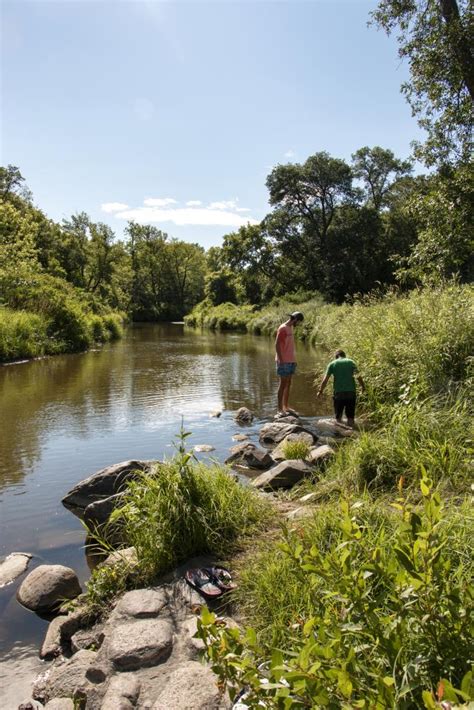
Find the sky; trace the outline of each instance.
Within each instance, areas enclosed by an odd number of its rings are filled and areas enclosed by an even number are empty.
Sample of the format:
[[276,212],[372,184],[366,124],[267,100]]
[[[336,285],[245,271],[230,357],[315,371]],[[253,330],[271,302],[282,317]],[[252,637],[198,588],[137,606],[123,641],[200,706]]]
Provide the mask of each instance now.
[[399,88],[409,78],[407,66],[398,59],[395,39],[366,24],[376,0],[235,1],[53,0],[1,0],[1,164],[18,165],[33,195],[35,204],[57,221],[84,210],[95,221],[107,222],[121,239],[127,220],[153,224],[171,236],[208,247],[220,244],[224,235],[249,222],[258,222],[269,210],[266,177],[276,164],[302,161],[319,150],[349,161],[352,153],[364,145],[388,147],[400,158],[409,157],[411,141],[421,135]]

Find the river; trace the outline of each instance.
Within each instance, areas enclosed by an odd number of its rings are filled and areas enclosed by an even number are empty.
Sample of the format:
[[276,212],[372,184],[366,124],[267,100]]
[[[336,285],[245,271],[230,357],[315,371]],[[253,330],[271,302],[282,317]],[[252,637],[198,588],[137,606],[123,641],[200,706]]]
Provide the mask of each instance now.
[[[83,584],[89,574],[84,548],[85,531],[78,519],[60,505],[62,496],[81,479],[110,464],[129,459],[160,459],[173,456],[173,443],[183,420],[185,429],[192,432],[188,445],[211,444],[216,451],[198,457],[224,459],[233,443],[232,436],[241,430],[233,420],[233,412],[243,404],[254,411],[259,420],[244,431],[256,439],[259,426],[276,412],[276,380],[272,339],[242,334],[192,331],[179,324],[132,325],[122,340],[85,353],[60,356],[0,367],[0,560],[13,551],[33,553],[29,570],[40,564],[62,564],[74,568]],[[0,708],[14,710],[30,697],[31,677],[47,667],[37,656],[48,622],[20,606],[14,596],[23,577],[0,590]],[[322,367],[321,354],[298,343],[298,369],[289,403],[306,417],[330,412],[329,399],[316,400],[312,384],[316,366]],[[209,416],[214,410],[223,410],[220,419]]]

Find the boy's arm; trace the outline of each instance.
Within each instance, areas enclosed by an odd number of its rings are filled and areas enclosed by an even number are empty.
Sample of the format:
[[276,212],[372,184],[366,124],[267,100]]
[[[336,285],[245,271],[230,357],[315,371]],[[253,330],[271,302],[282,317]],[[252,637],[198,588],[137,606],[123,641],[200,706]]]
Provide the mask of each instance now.
[[330,376],[327,372],[321,383],[316,396],[320,396],[322,395],[327,384]]

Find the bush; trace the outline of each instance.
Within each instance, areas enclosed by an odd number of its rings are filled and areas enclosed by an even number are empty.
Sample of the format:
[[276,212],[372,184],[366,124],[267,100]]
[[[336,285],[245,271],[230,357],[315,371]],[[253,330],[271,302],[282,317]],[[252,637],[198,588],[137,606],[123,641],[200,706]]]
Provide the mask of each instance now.
[[40,315],[21,311],[17,311],[0,306],[0,361],[7,361],[22,357],[38,357],[48,352],[48,339],[46,330],[47,324],[46,319]]
[[205,641],[213,669],[227,685],[232,698],[241,687],[248,687],[245,701],[251,708],[261,703],[267,707],[390,708],[437,708],[435,698],[457,702],[474,698],[472,672],[473,590],[472,583],[473,561],[469,551],[474,543],[472,512],[467,504],[446,514],[441,499],[423,471],[420,486],[422,505],[414,508],[400,495],[391,513],[362,501],[342,503],[339,516],[332,510],[295,531],[286,533],[285,540],[274,553],[269,566],[267,551],[256,560],[239,586],[256,629],[227,630],[218,625],[213,614],[202,612],[199,635]]

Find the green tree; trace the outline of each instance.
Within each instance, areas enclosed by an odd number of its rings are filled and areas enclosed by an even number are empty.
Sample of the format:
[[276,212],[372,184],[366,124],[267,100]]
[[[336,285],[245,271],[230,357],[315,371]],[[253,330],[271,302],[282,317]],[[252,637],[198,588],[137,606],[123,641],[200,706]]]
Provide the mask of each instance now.
[[204,279],[206,263],[204,249],[199,245],[173,239],[166,246],[167,263],[169,276],[169,291],[168,300],[171,307],[170,310],[173,317],[181,318],[188,312],[204,297]]
[[371,148],[366,146],[356,151],[352,156],[354,176],[362,181],[364,185],[366,204],[373,207],[378,211],[387,204],[387,200],[395,181],[410,174],[413,168],[410,161],[402,161],[396,158],[392,151],[378,146]]
[[471,155],[473,119],[472,102],[474,98],[473,15],[470,0],[385,0],[381,0],[371,15],[376,26],[385,30],[389,35],[396,30],[400,57],[408,60],[411,80],[402,84],[402,90],[422,128],[427,131],[428,137],[424,145],[416,144],[416,155],[424,160],[427,165],[450,163],[469,160]]

